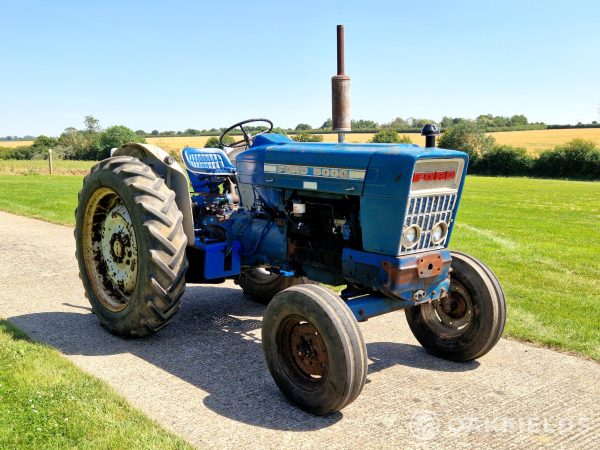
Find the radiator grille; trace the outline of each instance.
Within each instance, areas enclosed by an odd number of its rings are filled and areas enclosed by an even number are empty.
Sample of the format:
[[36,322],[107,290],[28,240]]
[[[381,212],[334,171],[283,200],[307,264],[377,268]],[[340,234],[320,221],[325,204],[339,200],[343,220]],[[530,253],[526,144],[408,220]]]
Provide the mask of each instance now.
[[419,226],[422,230],[419,243],[415,246],[409,249],[402,246],[401,253],[413,253],[425,250],[430,250],[444,248],[448,236],[441,242],[437,244],[431,243],[431,232],[435,224],[443,220],[450,227],[453,217],[457,196],[455,192],[446,194],[410,196],[404,224],[405,227],[415,224]]

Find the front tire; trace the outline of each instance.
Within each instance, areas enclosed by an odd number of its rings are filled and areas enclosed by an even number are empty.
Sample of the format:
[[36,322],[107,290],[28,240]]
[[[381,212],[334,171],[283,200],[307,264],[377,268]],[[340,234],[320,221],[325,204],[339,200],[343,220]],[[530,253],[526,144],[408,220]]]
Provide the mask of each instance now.
[[405,309],[407,321],[414,336],[429,353],[442,358],[454,361],[468,361],[481,357],[494,347],[502,335],[506,318],[506,309],[505,298],[498,280],[489,268],[474,257],[458,252],[452,252],[452,266],[450,293],[443,299]]
[[124,337],[145,336],[157,331],[168,324],[180,307],[180,299],[185,289],[185,273],[188,267],[185,252],[187,241],[182,225],[182,215],[175,202],[175,195],[149,167],[138,159],[126,156],[120,156],[105,160],[94,166],[84,180],[82,189],[79,194],[75,228],[76,254],[85,291],[94,312],[104,326],[113,333]]
[[366,347],[354,316],[346,304],[330,290],[318,285],[297,285],[283,291],[275,296],[265,311],[262,329],[263,349],[268,367],[276,383],[284,395],[302,409],[316,415],[325,415],[340,410],[356,399],[365,384],[367,371],[367,354]]

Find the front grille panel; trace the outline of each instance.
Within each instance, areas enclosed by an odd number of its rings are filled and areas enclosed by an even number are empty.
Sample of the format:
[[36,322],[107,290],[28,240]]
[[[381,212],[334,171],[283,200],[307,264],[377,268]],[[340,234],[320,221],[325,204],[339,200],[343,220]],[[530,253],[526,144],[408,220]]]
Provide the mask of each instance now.
[[431,243],[431,232],[435,224],[443,220],[450,227],[453,218],[457,197],[457,193],[449,193],[447,194],[423,195],[409,197],[409,201],[405,218],[404,227],[416,224],[421,228],[421,235],[418,245],[408,249],[402,246],[401,253],[405,254],[409,253],[413,253],[425,250],[432,250],[444,248],[448,237],[447,235],[443,241],[438,244]]

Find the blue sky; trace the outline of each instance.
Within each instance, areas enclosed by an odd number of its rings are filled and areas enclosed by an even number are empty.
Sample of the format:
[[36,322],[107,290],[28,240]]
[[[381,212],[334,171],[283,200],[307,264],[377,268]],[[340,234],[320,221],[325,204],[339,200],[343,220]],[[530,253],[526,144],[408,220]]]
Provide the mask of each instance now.
[[352,78],[352,117],[386,122],[396,117],[427,117],[438,120],[444,115],[470,117],[486,113],[502,115],[525,114],[532,120],[550,123],[572,123],[597,121],[600,101],[600,1],[511,1],[493,2],[459,1],[295,1],[150,1],[0,0],[0,136],[31,134],[57,135],[68,126],[82,127],[83,116],[90,114],[101,120],[102,127],[119,124],[146,131],[220,127],[255,115],[271,118],[277,126],[288,127],[303,121],[318,127],[330,115],[330,78],[335,72],[335,26],[342,22],[346,28],[346,71]]

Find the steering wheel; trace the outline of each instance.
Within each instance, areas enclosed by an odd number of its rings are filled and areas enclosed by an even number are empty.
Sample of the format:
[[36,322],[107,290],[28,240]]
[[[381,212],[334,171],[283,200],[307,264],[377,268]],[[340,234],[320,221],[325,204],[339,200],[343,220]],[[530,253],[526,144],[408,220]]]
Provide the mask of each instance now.
[[[256,136],[263,134],[270,133],[273,129],[273,124],[270,120],[262,118],[256,119],[248,119],[237,123],[231,126],[224,131],[222,133],[219,137],[219,147],[228,147],[234,149],[244,148],[242,147],[248,148],[252,145],[253,137],[244,127],[244,125],[253,122],[266,122],[269,126],[267,130],[264,130],[256,134]],[[223,139],[229,132],[238,127],[239,127],[244,137],[243,139],[229,144],[224,144]]]

